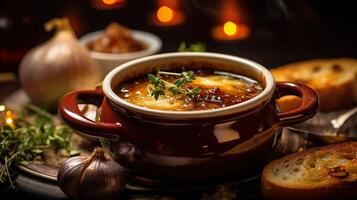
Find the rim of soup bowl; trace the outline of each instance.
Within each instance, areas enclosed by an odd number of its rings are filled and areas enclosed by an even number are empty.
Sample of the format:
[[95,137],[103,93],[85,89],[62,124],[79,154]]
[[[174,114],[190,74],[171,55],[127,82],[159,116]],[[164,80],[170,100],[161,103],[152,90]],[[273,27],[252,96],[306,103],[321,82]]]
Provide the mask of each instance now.
[[[177,53],[167,53],[144,57],[120,65],[107,74],[103,82],[103,91],[108,98],[117,105],[125,109],[153,117],[169,119],[185,120],[190,119],[200,119],[223,116],[243,112],[264,104],[271,98],[275,89],[275,81],[270,71],[261,65],[253,61],[240,57],[217,53],[199,52],[179,52]],[[255,70],[259,71],[264,76],[265,82],[265,88],[260,94],[246,101],[233,105],[221,108],[209,110],[187,111],[168,111],[152,109],[136,105],[128,102],[116,95],[112,87],[112,81],[115,76],[124,70],[140,63],[151,62],[157,60],[169,58],[174,58],[177,57],[188,57],[186,58],[202,57],[223,59],[229,62],[243,64],[248,66]]]
[[[144,49],[144,50],[127,53],[106,53],[93,51],[87,48],[91,56],[96,59],[107,60],[117,61],[118,60],[129,60],[154,54],[160,51],[162,46],[162,42],[160,38],[157,36],[151,33],[145,31],[137,30],[131,30],[134,39],[141,42],[145,44],[147,48]],[[103,35],[104,35],[104,30],[101,30],[97,31],[91,32],[80,37],[80,43],[84,46],[85,46],[91,41]]]

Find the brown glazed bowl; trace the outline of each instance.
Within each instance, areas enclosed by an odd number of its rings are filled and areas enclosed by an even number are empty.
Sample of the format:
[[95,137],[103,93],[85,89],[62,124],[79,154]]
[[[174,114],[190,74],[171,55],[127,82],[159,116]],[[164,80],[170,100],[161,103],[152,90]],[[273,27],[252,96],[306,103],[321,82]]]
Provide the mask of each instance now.
[[[318,98],[316,93],[310,88],[302,84],[286,82],[276,82],[270,72],[262,66],[249,60],[233,56],[213,53],[169,53],[137,59],[121,65],[110,72],[105,78],[102,90],[89,90],[71,92],[62,98],[59,105],[59,114],[68,125],[78,131],[91,136],[107,138],[111,140],[111,147],[117,161],[123,166],[140,176],[158,179],[189,180],[197,180],[218,178],[243,174],[251,169],[256,169],[266,160],[275,142],[276,136],[283,126],[304,121],[310,118],[315,114],[318,107]],[[239,104],[213,110],[195,111],[166,111],[149,109],[131,104],[120,98],[113,92],[113,88],[122,82],[156,71],[158,67],[163,70],[170,70],[179,68],[183,66],[194,68],[209,68],[236,73],[247,76],[256,80],[263,84],[265,88],[258,96]],[[285,95],[296,95],[302,97],[302,103],[300,107],[283,113],[279,112],[276,103],[276,99]],[[78,108],[78,103],[87,103],[101,106],[101,117],[100,122],[95,122],[85,117]]]

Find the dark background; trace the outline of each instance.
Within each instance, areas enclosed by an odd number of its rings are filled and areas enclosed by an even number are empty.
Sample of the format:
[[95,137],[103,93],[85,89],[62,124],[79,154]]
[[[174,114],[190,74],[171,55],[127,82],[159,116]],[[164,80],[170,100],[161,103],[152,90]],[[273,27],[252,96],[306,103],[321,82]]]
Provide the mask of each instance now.
[[[222,13],[219,9],[220,4],[226,0],[180,0],[180,6],[186,17],[185,23],[179,26],[169,27],[162,27],[153,25],[151,15],[157,8],[157,0],[126,0],[126,4],[115,9],[103,10],[94,7],[91,0],[0,0],[0,72],[8,71],[17,72],[19,62],[27,50],[49,39],[54,33],[46,33],[43,28],[43,24],[54,17],[69,17],[77,35],[80,36],[89,32],[102,29],[111,22],[115,21],[130,28],[144,30],[157,34],[163,41],[162,53],[176,51],[181,41],[192,42],[202,42],[207,45],[208,51],[225,53],[240,56],[254,60],[269,68],[279,66],[291,62],[313,58],[357,57],[357,1],[297,0],[237,0],[245,14],[241,22],[248,24],[252,31],[250,37],[241,41],[222,42],[214,40],[210,34],[212,27],[218,24]],[[41,199],[33,194],[11,192],[0,194],[2,199]],[[259,188],[252,192],[248,189],[248,193],[253,197],[246,199],[254,199]],[[0,90],[8,89],[0,86]],[[19,88],[16,84],[13,88]]]
[[296,0],[243,0],[237,1],[245,16],[241,21],[249,25],[252,32],[249,38],[242,41],[220,42],[213,39],[210,34],[212,27],[218,23],[221,12],[218,8],[224,0],[180,0],[180,6],[186,17],[185,23],[175,27],[163,27],[155,26],[152,22],[151,15],[157,8],[157,0],[126,0],[126,4],[112,10],[102,10],[95,8],[92,0],[61,0],[56,1],[34,0],[0,0],[0,71],[17,71],[18,64],[22,56],[29,48],[47,40],[54,33],[46,33],[43,28],[44,23],[54,17],[61,17],[68,16],[72,23],[78,36],[96,30],[102,29],[111,22],[115,21],[130,28],[145,30],[157,34],[163,41],[162,52],[176,51],[180,41],[194,42],[199,41],[205,43],[210,51],[231,54],[255,60],[269,68],[300,60],[321,57],[357,57],[357,1]]

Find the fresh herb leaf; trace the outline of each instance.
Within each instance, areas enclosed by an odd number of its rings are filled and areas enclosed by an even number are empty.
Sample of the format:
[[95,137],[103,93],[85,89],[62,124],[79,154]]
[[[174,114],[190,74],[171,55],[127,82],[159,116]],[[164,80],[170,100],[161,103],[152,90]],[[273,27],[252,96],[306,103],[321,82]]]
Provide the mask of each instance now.
[[191,98],[195,98],[200,94],[201,90],[198,88],[191,88],[193,89],[186,88],[186,95]]
[[148,78],[150,83],[154,86],[154,88],[151,92],[151,96],[155,96],[154,97],[156,101],[161,95],[165,95],[165,91],[166,89],[164,81],[158,77],[152,74],[148,74]]
[[66,149],[71,155],[78,154],[70,145],[70,138],[71,132],[69,127],[55,122],[54,120],[54,116],[39,107],[30,104],[23,107],[17,118],[13,127],[6,125],[0,125],[0,163],[0,182],[2,183],[9,182],[13,187],[11,177],[12,167],[16,167],[20,163],[25,163],[34,159],[38,156],[42,156],[44,151],[49,148],[62,149]]
[[186,72],[182,72],[181,74],[182,80],[183,78],[184,83],[190,83],[195,79],[195,75],[193,71],[190,71]]
[[183,94],[183,90],[182,88],[184,84],[191,83],[195,78],[194,72],[193,71],[189,71],[187,72],[183,72],[180,74],[181,78],[177,79],[174,84],[174,85],[169,88],[169,89],[173,95],[176,95]]
[[181,78],[179,78],[173,83],[168,82],[163,80],[159,77],[155,76],[152,74],[148,74],[148,78],[149,82],[153,85],[153,88],[151,92],[151,96],[153,96],[157,100],[161,95],[165,95],[166,86],[168,86],[168,90],[174,95],[186,94],[187,97],[193,98],[199,94],[200,90],[199,88],[188,89],[184,90],[183,86],[189,83],[191,83],[194,79],[195,81],[195,75],[193,71],[185,71],[181,73],[158,71],[157,75],[158,74],[162,74],[174,76],[178,76]]
[[179,78],[181,79],[177,79],[175,82],[175,86],[180,87],[182,87],[184,85],[185,81],[183,78]]
[[170,92],[174,95],[178,95],[183,93],[181,86],[175,85],[173,87],[172,85],[169,89]]
[[206,45],[202,43],[198,42],[188,45],[184,42],[181,42],[178,49],[179,52],[205,52],[206,50]]

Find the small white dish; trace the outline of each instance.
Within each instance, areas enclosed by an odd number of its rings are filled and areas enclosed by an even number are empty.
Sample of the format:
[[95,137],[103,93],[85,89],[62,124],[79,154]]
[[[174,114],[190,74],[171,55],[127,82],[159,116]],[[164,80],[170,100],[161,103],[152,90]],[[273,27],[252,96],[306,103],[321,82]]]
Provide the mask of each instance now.
[[[151,33],[143,31],[136,30],[132,30],[133,38],[138,41],[144,44],[147,48],[141,51],[126,53],[105,53],[93,51],[89,50],[90,56],[99,63],[102,70],[103,77],[116,67],[128,61],[138,58],[147,56],[152,55],[160,51],[162,46],[162,42],[159,37]],[[87,48],[87,44],[91,41],[104,35],[104,30],[99,30],[101,31],[97,31],[89,33],[80,37],[80,43]]]

